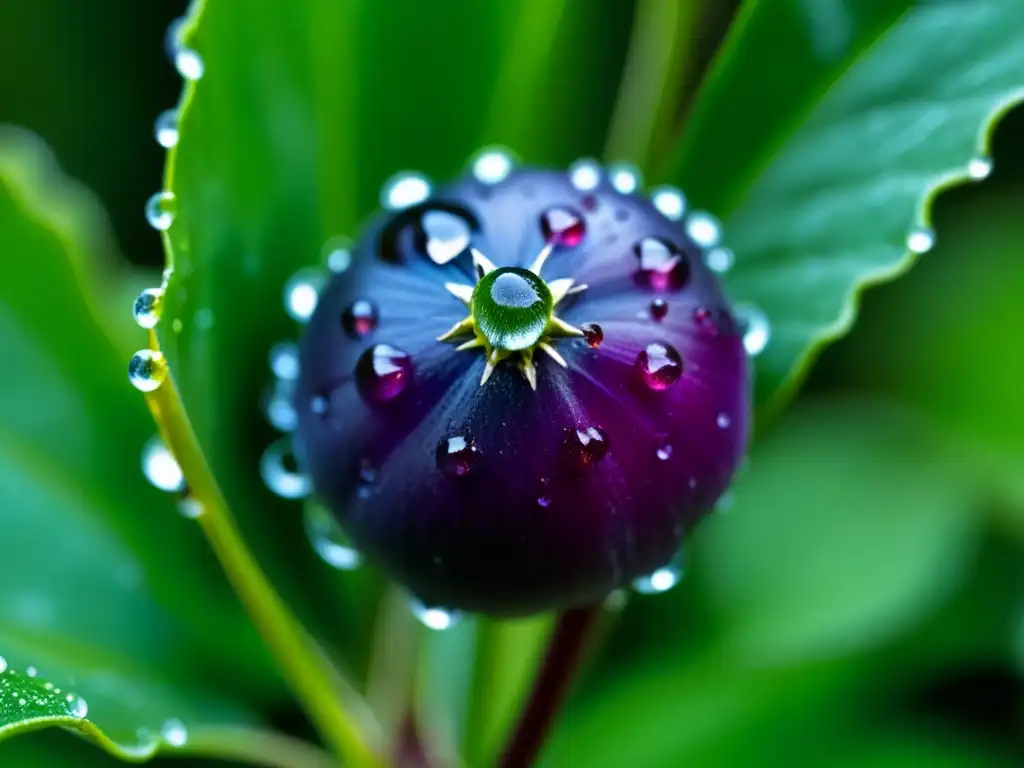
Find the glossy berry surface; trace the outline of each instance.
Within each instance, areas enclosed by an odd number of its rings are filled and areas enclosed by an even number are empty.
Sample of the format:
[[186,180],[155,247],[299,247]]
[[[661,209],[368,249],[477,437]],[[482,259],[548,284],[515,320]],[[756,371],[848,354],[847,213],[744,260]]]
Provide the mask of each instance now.
[[414,206],[380,215],[358,242],[350,268],[327,283],[301,343],[296,447],[316,491],[360,550],[429,606],[512,616],[590,603],[671,562],[687,532],[725,491],[746,449],[749,422],[748,367],[742,339],[723,294],[682,224],[665,217],[641,194],[620,194],[603,180],[581,190],[562,172],[519,168],[498,183],[485,183],[467,175]]

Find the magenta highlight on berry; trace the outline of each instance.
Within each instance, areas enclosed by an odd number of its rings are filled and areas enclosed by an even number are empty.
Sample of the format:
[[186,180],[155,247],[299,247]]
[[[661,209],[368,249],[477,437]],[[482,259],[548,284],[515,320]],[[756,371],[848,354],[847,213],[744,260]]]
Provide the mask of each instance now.
[[721,245],[719,224],[706,214],[688,212],[682,192],[666,186],[644,194],[637,174],[625,165],[604,169],[592,161],[578,161],[567,171],[517,167],[507,152],[482,152],[468,174],[437,190],[421,174],[400,174],[388,182],[381,196],[383,208],[351,248],[346,270],[332,270],[319,292],[301,341],[293,399],[295,452],[312,481],[313,492],[335,518],[350,544],[410,591],[421,604],[438,610],[520,615],[593,603],[629,584],[674,584],[677,579],[651,579],[677,563],[684,537],[726,491],[747,447],[750,416],[748,354],[741,329],[707,259]]

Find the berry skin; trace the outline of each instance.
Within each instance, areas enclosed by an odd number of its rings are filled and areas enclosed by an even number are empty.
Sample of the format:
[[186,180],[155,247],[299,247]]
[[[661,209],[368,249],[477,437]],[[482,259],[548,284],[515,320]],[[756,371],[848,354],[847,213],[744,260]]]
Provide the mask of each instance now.
[[621,194],[602,181],[597,188],[579,192],[564,173],[519,168],[495,185],[463,177],[419,205],[378,217],[355,247],[352,266],[325,286],[300,346],[301,373],[296,390],[297,454],[312,478],[316,492],[366,556],[429,606],[499,615],[519,615],[589,604],[672,561],[687,531],[713,508],[746,451],[749,420],[748,365],[740,334],[712,272],[702,263],[700,247],[642,196]]

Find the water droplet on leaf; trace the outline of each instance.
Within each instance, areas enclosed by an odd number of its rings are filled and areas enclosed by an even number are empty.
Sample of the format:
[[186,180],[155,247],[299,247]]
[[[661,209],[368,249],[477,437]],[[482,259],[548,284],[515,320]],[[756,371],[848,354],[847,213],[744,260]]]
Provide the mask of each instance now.
[[176,213],[176,200],[173,194],[165,191],[157,193],[150,197],[145,208],[146,219],[150,226],[159,231],[166,231],[172,226]]
[[132,311],[135,322],[144,329],[152,329],[159,323],[163,294],[163,290],[159,288],[150,288],[142,291],[133,303]]
[[165,381],[167,374],[167,367],[165,359],[161,352],[155,350],[145,349],[134,354],[128,365],[128,372],[129,380],[136,389],[143,392],[153,392]]

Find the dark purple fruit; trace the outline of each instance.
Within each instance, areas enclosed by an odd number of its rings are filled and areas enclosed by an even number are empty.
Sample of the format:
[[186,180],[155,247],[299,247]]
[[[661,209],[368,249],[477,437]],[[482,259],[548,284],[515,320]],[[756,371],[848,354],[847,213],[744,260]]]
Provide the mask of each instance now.
[[587,604],[671,562],[687,530],[711,510],[746,451],[749,417],[747,358],[730,310],[697,244],[642,196],[619,193],[604,181],[582,192],[563,173],[519,168],[497,184],[464,177],[421,204],[379,218],[355,247],[352,267],[326,285],[301,344],[301,372],[296,393],[298,449],[322,501],[330,507],[354,544],[428,606],[513,616]]

